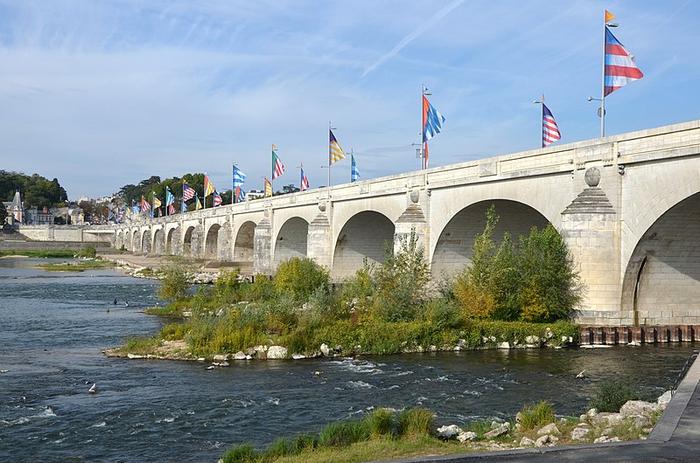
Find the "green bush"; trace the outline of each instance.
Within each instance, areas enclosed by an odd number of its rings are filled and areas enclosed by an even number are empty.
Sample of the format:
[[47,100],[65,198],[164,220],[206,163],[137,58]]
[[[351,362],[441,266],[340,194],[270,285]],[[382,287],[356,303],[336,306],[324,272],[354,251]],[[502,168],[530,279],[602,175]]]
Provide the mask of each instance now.
[[160,299],[170,302],[174,302],[185,298],[190,285],[188,279],[188,274],[179,266],[173,265],[163,269],[163,276],[158,294]]
[[618,412],[624,403],[630,400],[637,400],[638,396],[628,384],[616,381],[607,381],[599,384],[590,403],[590,407],[595,408],[600,412]]
[[375,410],[365,418],[368,426],[370,435],[373,437],[382,437],[386,436],[391,437],[395,437],[399,434],[399,430],[397,429],[396,416],[395,412],[389,409],[384,408],[380,408]]
[[405,410],[399,414],[399,425],[402,435],[417,436],[425,436],[430,435],[434,427],[434,421],[435,415],[431,410],[420,408],[414,408]]
[[75,255],[75,257],[82,258],[95,258],[97,254],[96,248],[93,246],[88,246],[81,248]]
[[436,298],[427,302],[422,312],[422,318],[432,326],[439,329],[454,328],[461,326],[463,322],[460,311],[453,300],[442,298]]
[[233,271],[220,272],[214,285],[214,295],[219,303],[228,304],[238,302],[240,299],[240,284],[238,271],[233,270]]
[[329,275],[328,271],[309,258],[301,258],[295,257],[281,263],[278,268],[273,280],[276,291],[280,294],[288,295],[298,300],[307,300],[310,295],[318,288],[328,287],[329,283]]
[[370,436],[369,426],[366,420],[360,420],[358,421],[347,421],[335,422],[328,425],[320,432],[319,436],[318,445],[322,447],[342,447],[350,445],[354,443],[368,440]]
[[250,301],[264,301],[274,299],[276,296],[275,286],[272,280],[268,276],[261,274],[256,274],[253,279],[253,283],[246,283],[241,285],[241,300]]
[[222,458],[224,463],[253,463],[258,460],[256,451],[254,449],[251,444],[241,444],[230,449],[225,452]]
[[555,416],[552,404],[546,401],[540,401],[539,403],[527,405],[522,408],[518,415],[519,420],[522,430],[532,430],[540,428],[555,421]]

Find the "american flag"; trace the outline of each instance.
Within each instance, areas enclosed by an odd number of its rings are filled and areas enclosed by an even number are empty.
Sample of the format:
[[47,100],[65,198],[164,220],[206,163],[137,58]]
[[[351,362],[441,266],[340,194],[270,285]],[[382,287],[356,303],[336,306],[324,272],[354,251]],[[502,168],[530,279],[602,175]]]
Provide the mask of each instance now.
[[194,189],[189,186],[186,182],[183,182],[183,198],[182,196],[183,201],[187,201],[192,199],[193,198],[194,198],[196,193]]
[[542,124],[542,147],[545,147],[561,139],[561,135],[556,122],[553,115],[547,106],[542,102],[543,115]]
[[308,190],[310,187],[309,179],[308,178],[305,174],[303,168],[301,168],[301,175],[300,190],[303,191]]

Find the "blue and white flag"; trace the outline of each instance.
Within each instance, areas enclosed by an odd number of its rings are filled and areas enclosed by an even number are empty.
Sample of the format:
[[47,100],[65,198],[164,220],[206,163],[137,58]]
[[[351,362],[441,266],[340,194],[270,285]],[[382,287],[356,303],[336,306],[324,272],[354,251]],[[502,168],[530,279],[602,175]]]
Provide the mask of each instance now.
[[239,187],[244,183],[246,178],[246,174],[242,171],[234,164],[233,167],[233,188]]
[[423,143],[424,143],[431,139],[441,131],[442,125],[445,121],[444,117],[428,100],[424,95],[423,98],[423,118],[424,122],[423,133]]
[[360,176],[354,156],[355,155],[351,155],[351,182],[356,182]]

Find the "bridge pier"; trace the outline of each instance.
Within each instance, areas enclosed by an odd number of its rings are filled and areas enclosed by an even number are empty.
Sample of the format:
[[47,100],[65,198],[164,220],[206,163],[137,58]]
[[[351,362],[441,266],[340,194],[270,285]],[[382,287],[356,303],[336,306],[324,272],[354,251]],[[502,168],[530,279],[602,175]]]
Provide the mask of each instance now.
[[270,211],[266,209],[264,218],[257,224],[254,233],[254,245],[253,266],[255,274],[263,274],[268,275],[272,273],[272,250],[273,242],[271,216]]
[[332,251],[333,253],[331,228],[328,216],[327,207],[324,202],[319,205],[319,213],[309,224],[308,228],[307,247],[307,257],[313,260],[320,265],[330,270],[332,265]]

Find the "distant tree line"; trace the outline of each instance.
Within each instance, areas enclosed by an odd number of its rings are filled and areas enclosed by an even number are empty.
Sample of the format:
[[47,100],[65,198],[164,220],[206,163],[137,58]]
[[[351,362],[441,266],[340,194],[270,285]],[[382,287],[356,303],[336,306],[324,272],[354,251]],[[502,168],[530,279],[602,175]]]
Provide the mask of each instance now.
[[34,174],[30,176],[22,173],[0,170],[0,198],[4,201],[11,201],[16,191],[21,192],[25,207],[35,207],[39,208],[65,205],[64,204],[67,199],[67,194],[64,188],[60,184],[57,178],[50,180],[37,174]]

